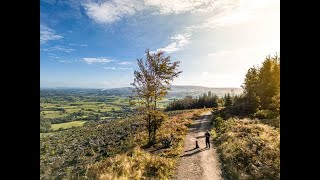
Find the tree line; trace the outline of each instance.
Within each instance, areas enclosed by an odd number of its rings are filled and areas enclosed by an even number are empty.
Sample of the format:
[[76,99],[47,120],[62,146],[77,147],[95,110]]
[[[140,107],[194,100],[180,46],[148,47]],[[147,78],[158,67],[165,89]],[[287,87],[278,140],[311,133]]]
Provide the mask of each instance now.
[[243,94],[230,97],[230,95],[224,97],[224,99],[226,110],[229,114],[233,115],[254,116],[264,118],[274,118],[280,116],[280,56],[276,55],[275,54],[272,58],[269,54],[262,63],[261,67],[256,67],[254,66],[247,71],[244,82],[242,87],[244,90]]
[[209,108],[218,107],[218,105],[219,99],[217,95],[211,93],[211,91],[209,91],[209,92],[195,98],[191,96],[186,96],[185,98],[181,99],[175,100],[172,102],[171,102],[166,106],[165,111],[181,110],[186,109],[192,109],[205,108],[203,107]]

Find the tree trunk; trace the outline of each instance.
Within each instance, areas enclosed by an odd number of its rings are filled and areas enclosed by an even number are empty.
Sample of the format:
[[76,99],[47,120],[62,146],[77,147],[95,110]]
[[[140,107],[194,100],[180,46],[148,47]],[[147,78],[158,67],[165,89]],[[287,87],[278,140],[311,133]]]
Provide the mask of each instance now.
[[156,114],[156,110],[157,106],[156,108],[157,104],[157,96],[155,92],[154,107],[154,116],[153,114],[154,117],[153,122],[154,120],[153,133],[154,137],[153,142],[155,145],[156,141],[156,131],[158,127],[156,126],[158,125],[157,122]]
[[152,128],[151,123],[151,116],[149,113],[147,119],[148,117],[148,142],[150,145],[151,139]]

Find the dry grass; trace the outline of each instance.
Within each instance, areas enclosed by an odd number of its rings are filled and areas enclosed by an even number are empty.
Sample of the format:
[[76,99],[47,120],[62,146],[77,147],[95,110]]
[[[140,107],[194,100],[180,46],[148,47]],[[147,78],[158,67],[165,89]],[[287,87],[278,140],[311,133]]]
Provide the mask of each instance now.
[[245,119],[229,119],[229,120],[214,124],[216,125],[212,132],[216,137],[214,141],[217,147],[221,160],[224,165],[223,168],[227,179],[280,179],[280,134],[279,130],[255,120]]
[[[188,126],[192,123],[192,119],[200,117],[200,114],[206,110],[200,109],[194,110],[176,113],[172,113],[167,120],[164,121],[157,135],[158,142],[154,147],[146,149],[140,148],[147,143],[148,134],[144,130],[130,140],[137,146],[133,149],[123,154],[116,155],[116,156],[107,158],[100,162],[89,165],[86,174],[88,179],[116,180],[139,179],[170,179],[173,174],[176,163],[179,156],[183,151],[183,142],[184,138],[188,132]],[[162,148],[161,140],[170,136],[173,134],[174,138],[173,145],[169,148]]]
[[142,179],[168,179],[170,171],[167,170],[173,168],[173,162],[167,158],[154,155],[139,148],[134,148],[132,151],[122,155],[118,155],[112,158],[108,158],[103,161],[96,164],[92,165],[88,168],[87,176],[89,179],[112,180]]

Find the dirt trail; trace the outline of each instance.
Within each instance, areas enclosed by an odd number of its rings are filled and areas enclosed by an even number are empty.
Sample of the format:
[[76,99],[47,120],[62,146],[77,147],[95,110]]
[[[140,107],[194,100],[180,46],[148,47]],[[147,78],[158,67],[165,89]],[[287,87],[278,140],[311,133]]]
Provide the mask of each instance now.
[[[220,166],[216,152],[216,151],[211,142],[211,149],[206,149],[204,134],[205,134],[206,130],[210,130],[210,125],[209,118],[211,113],[205,111],[199,119],[194,121],[190,128],[190,130],[185,139],[184,144],[184,153],[180,157],[178,164],[177,171],[173,179],[178,180],[222,180]],[[198,140],[199,148],[195,149],[195,140]]]

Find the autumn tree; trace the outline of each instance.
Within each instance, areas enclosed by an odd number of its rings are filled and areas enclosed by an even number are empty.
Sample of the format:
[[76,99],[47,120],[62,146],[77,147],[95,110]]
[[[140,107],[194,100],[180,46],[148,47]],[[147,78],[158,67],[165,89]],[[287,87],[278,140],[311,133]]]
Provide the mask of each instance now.
[[253,114],[259,110],[269,110],[280,113],[280,56],[276,55],[272,57],[269,54],[262,63],[262,67],[253,67],[249,69],[245,77],[245,80],[243,85],[244,93],[243,99],[244,109],[247,114]]
[[258,78],[259,73],[258,69],[255,67],[253,67],[248,70],[248,71],[245,78],[244,85],[242,86],[244,89],[244,100],[245,106],[244,110],[249,114],[253,114],[253,113],[257,112],[260,106],[260,99],[258,95],[257,94],[258,88],[259,76]]
[[279,56],[276,55],[273,57],[268,56],[262,64],[262,66],[259,70],[258,78],[259,80],[257,86],[258,86],[257,93],[260,99],[261,109],[272,109],[272,98],[277,95],[280,89],[280,63],[279,65],[280,60]]
[[142,58],[137,60],[137,62],[139,69],[138,71],[134,70],[134,81],[131,85],[134,87],[133,91],[137,99],[140,106],[140,111],[143,115],[147,123],[148,137],[149,144],[153,144],[156,142],[156,138],[157,130],[160,126],[166,115],[161,111],[157,109],[157,105],[158,101],[163,99],[167,94],[168,90],[170,90],[170,85],[174,78],[178,77],[182,71],[178,71],[179,63],[181,62],[177,61],[171,62],[171,56],[165,56],[163,51],[159,51],[155,53],[150,53],[150,51],[146,49],[146,58],[145,62]]

